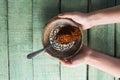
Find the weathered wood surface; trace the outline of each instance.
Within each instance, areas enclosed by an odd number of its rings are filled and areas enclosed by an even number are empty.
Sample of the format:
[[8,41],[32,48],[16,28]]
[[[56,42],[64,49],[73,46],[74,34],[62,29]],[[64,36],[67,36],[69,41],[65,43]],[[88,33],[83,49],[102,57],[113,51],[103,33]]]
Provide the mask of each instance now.
[[[34,51],[39,49],[42,48],[43,48],[42,43],[42,34],[45,24],[48,20],[54,16],[56,16],[59,12],[59,0],[33,0],[33,49]],[[33,64],[34,68],[33,69],[34,73],[33,71],[34,75],[34,80],[60,80],[60,75],[59,77],[60,73],[59,68],[60,64],[59,66],[59,61],[56,59],[52,57],[45,54],[43,53],[45,52],[42,53],[34,58],[33,60]]]
[[7,22],[7,18],[8,20],[7,15],[7,2],[5,0],[1,0],[0,3],[0,79],[3,80],[8,80],[9,78],[9,74],[8,70],[9,72],[8,64],[9,66],[8,61],[8,33],[7,26],[8,28],[7,24],[8,26]]
[[9,61],[10,67],[9,65],[10,73],[9,71],[10,80],[33,80],[33,74],[32,70],[33,72],[32,60],[28,60],[26,57],[27,54],[31,52],[32,52],[32,42],[33,44],[32,37],[32,1],[30,0],[8,0],[8,23],[9,39]]
[[[51,18],[62,12],[70,12],[75,11],[86,12],[93,11],[109,7],[116,5],[120,5],[120,0],[0,0],[0,80],[115,80],[113,79],[118,80],[118,79],[106,73],[87,65],[82,65],[75,68],[69,68],[62,65],[57,59],[50,56],[47,56],[44,52],[40,54],[33,59],[30,60],[26,58],[26,55],[31,52],[37,50],[41,48],[43,48],[42,43],[42,31],[43,33],[45,23]],[[111,25],[106,25],[98,26],[89,30],[90,31],[84,31],[84,43],[90,47],[94,49],[105,53],[106,54],[116,57],[120,57],[120,28],[120,24],[109,24]]]

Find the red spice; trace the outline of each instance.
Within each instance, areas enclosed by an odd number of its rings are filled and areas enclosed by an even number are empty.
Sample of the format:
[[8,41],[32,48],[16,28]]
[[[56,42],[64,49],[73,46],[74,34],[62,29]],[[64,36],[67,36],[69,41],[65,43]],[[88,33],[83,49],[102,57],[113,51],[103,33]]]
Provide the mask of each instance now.
[[66,44],[70,42],[74,41],[82,37],[80,36],[81,34],[79,28],[69,25],[65,25],[67,26],[62,27],[58,33],[57,34],[57,38],[58,42],[62,44]]

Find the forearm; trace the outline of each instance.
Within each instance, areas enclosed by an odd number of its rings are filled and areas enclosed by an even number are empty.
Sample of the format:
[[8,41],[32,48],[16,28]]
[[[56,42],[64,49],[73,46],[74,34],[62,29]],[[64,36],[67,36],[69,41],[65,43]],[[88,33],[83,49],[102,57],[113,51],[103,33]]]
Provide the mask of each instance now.
[[105,9],[96,11],[94,12],[88,13],[89,17],[88,15],[88,20],[89,20],[91,25],[93,26],[106,24],[119,23],[120,23],[120,6],[116,6],[114,7]]
[[120,59],[115,58],[104,54],[93,50],[91,54],[88,56],[87,60],[87,64],[88,64],[103,71],[108,73],[114,76],[119,77],[120,77]]

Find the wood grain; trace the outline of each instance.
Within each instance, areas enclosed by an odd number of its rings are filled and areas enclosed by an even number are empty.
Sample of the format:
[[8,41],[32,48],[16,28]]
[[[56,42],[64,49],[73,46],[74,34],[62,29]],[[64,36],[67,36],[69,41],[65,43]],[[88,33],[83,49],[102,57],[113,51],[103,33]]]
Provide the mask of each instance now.
[[[34,51],[39,49],[42,48],[43,48],[42,43],[42,33],[44,29],[45,23],[51,18],[55,16],[59,13],[59,0],[33,0],[33,49]],[[35,57],[34,57],[33,61],[34,67],[34,80],[60,80],[59,62],[58,60],[52,57],[45,54],[43,53],[45,52],[42,53],[39,55]]]
[[[103,52],[108,55],[114,56],[114,32],[115,34],[114,29],[114,24],[110,24],[112,25],[105,25],[97,26],[90,30],[89,43],[90,43],[89,46],[94,49],[98,51]],[[110,80],[114,80],[114,77],[104,72],[99,70],[92,67],[90,67],[89,70],[89,80],[107,80],[105,79]],[[91,0],[91,11],[93,11],[101,9],[108,7],[114,6],[115,5],[115,1],[113,0]]]
[[[116,34],[115,36],[116,40],[115,38],[116,41],[115,43],[116,47],[115,45],[116,50],[115,48],[116,52],[115,50],[116,54],[115,57],[119,57],[120,59],[120,23],[118,23],[117,25],[116,23],[116,29],[115,27]],[[120,5],[120,0],[116,0],[116,5]],[[115,80],[120,80],[120,78],[118,79],[119,78],[115,78]]]
[[[82,65],[74,68],[64,67],[66,66],[61,65],[61,80],[86,80],[87,78],[87,66],[86,65]],[[76,11],[87,12],[87,0],[68,0],[70,1],[66,0],[61,0],[61,12],[71,12]],[[84,34],[84,41],[87,45],[87,31],[85,31]]]
[[[116,56],[119,57],[120,57],[120,24],[118,24],[120,23],[116,24]],[[120,5],[120,0],[117,0],[116,3],[118,5]]]
[[[55,16],[60,12],[74,12],[72,11],[88,12],[89,8],[92,11],[102,9],[107,7],[114,6],[116,1],[116,5],[120,5],[120,0],[4,0],[0,0],[0,80],[115,80],[119,80],[119,79],[92,67],[87,67],[86,65],[82,65],[74,68],[69,68],[64,66],[60,64],[58,59],[54,58],[43,53],[37,56],[32,60],[26,58],[26,55],[31,52],[43,48],[42,43],[42,31],[43,33],[45,23],[51,18]],[[85,29],[84,34],[84,44],[88,45],[87,41],[89,40],[89,46],[94,49],[104,53],[108,55],[119,57],[120,57],[120,24],[113,24],[109,25],[98,26],[89,30],[89,36],[87,35],[88,33]],[[89,72],[87,70],[88,68]]]
[[1,0],[0,3],[0,79],[3,80],[8,80],[9,78],[9,74],[8,70],[9,72],[8,65],[8,40],[7,36],[8,38],[7,31],[8,31],[7,28],[7,2],[5,0]]
[[10,80],[33,80],[32,65],[32,60],[28,60],[26,57],[27,54],[31,52],[32,52],[32,1],[30,0],[8,0],[9,10],[8,9],[9,20],[8,18],[9,24],[9,53],[10,57],[9,55],[10,61],[9,59],[10,65]]

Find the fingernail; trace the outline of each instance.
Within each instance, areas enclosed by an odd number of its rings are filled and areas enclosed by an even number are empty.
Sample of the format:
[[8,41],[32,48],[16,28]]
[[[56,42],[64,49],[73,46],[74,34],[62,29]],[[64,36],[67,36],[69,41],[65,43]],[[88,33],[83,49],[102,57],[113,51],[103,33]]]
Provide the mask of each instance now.
[[60,62],[68,62],[68,60],[66,59],[60,59]]
[[63,15],[63,14],[59,14],[58,17],[64,16]]

